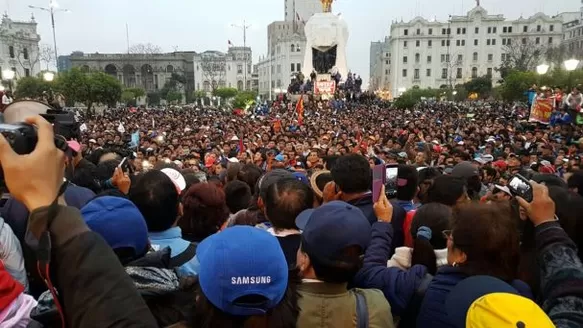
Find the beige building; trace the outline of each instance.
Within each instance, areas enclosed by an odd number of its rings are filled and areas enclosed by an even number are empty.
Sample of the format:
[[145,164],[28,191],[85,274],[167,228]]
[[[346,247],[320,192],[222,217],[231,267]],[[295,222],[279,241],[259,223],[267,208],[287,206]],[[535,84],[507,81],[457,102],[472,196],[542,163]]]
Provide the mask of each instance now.
[[193,58],[194,72],[193,77],[196,83],[195,90],[199,90],[209,92],[217,88],[225,88],[223,87],[235,88],[239,90],[251,90],[253,77],[252,52],[250,47],[230,47],[226,53],[218,51],[208,51],[194,54]]
[[33,17],[28,21],[13,21],[8,15],[4,14],[0,26],[0,72],[4,70],[11,70],[15,72],[14,77],[15,83],[20,78],[28,76],[34,76],[40,73],[41,69],[40,61],[41,61],[39,49],[40,36],[37,32],[37,24]]

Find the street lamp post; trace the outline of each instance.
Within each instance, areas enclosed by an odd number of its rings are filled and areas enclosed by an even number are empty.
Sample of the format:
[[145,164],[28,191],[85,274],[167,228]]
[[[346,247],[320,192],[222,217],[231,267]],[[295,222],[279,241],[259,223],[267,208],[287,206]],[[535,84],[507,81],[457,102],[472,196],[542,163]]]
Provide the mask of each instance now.
[[248,66],[249,58],[247,58],[246,47],[246,31],[252,26],[250,25],[246,25],[246,21],[244,20],[242,25],[232,24],[232,28],[233,27],[239,28],[243,30],[243,41],[245,54],[244,57],[245,61],[244,74],[244,90],[247,90],[247,70]]
[[30,5],[29,4],[29,8],[41,10],[50,13],[52,29],[54,46],[55,63],[57,68],[58,68],[58,52],[57,47],[56,32],[54,14],[56,12],[71,12],[67,9],[60,9],[57,2],[54,0],[50,0],[49,2],[49,6],[48,8]]
[[43,75],[43,79],[48,82],[52,82],[54,80],[54,76],[55,76],[53,72],[45,72]]
[[578,66],[580,62],[579,60],[575,59],[569,59],[564,62],[565,69],[569,72],[569,88],[571,89],[573,88],[572,83],[572,73]]
[[543,75],[547,73],[550,66],[546,64],[541,64],[536,67],[536,70],[539,75]]
[[14,71],[10,69],[5,69],[7,70],[2,71],[2,79],[7,81],[8,83],[9,90],[12,91],[12,82],[15,76],[15,72]]

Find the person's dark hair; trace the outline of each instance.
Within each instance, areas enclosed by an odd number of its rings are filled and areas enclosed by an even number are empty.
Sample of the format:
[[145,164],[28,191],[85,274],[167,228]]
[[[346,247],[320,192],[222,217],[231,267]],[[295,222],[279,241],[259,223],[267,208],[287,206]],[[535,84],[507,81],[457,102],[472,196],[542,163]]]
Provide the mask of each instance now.
[[[450,228],[450,221],[452,214],[451,208],[445,205],[437,203],[429,203],[418,208],[411,223],[410,232],[414,240],[414,244],[411,263],[413,265],[420,264],[426,266],[429,273],[435,275],[437,270],[437,259],[435,253],[435,249],[443,249],[447,247],[447,241],[441,232]],[[420,227],[426,227],[431,229],[431,237],[429,240],[423,236],[418,235]]]
[[96,175],[93,169],[87,168],[79,168],[74,170],[73,175],[71,182],[77,185],[77,186],[84,187],[89,189],[95,193],[101,192],[101,188],[99,183],[98,183],[95,178]]
[[255,226],[259,224],[258,215],[259,212],[257,211],[246,209],[242,209],[244,210],[239,211],[229,218],[228,222],[227,227],[230,227],[240,225]]
[[501,203],[490,204],[468,203],[454,209],[452,224],[452,235],[453,247],[462,251],[466,254],[467,258],[466,262],[459,264],[460,269],[469,276],[480,275],[489,275],[500,279],[509,282],[516,278],[518,273],[519,253],[519,234],[517,225],[512,216],[510,205]]
[[427,192],[427,202],[434,202],[443,204],[448,206],[452,206],[456,205],[457,201],[467,190],[466,183],[466,179],[462,177],[444,175],[438,177],[433,180],[433,184],[429,188]]
[[336,155],[328,155],[330,156],[325,156],[323,159],[324,165],[325,163],[325,168],[326,170],[330,170],[335,166],[336,162],[340,156]]
[[237,180],[239,172],[243,166],[241,163],[229,163],[227,167],[226,174],[226,181],[227,183],[231,181]]
[[399,165],[398,167],[397,180],[405,180],[407,181],[405,185],[401,185],[401,183],[397,182],[397,194],[396,198],[399,200],[410,201],[414,198],[416,194],[418,189],[419,177],[416,167],[409,165]]
[[176,221],[178,216],[178,212],[179,196],[176,187],[169,177],[162,172],[158,171],[149,171],[138,177],[130,190],[130,199],[140,211],[145,218],[149,232],[159,232],[164,231],[172,227]]
[[532,178],[532,180],[538,183],[543,183],[547,186],[554,186],[562,188],[567,189],[567,184],[564,180],[559,177],[555,175],[547,174],[535,174]]
[[577,170],[570,176],[567,182],[568,184],[568,188],[571,189],[577,189],[577,193],[582,196],[583,196],[583,170]]
[[[199,286],[197,293],[198,297],[196,304],[193,321],[189,322],[193,327],[208,328],[213,328],[217,327],[226,328],[268,328],[272,327],[285,328],[295,328],[297,324],[297,320],[300,310],[298,303],[299,295],[297,290],[298,286],[301,282],[298,270],[297,269],[289,271],[288,286],[285,295],[278,305],[262,316],[236,316],[229,314],[223,312],[212,304],[206,297]],[[253,300],[247,295],[245,301],[249,302]],[[260,296],[255,296],[259,302],[264,299]]]
[[300,245],[300,251],[308,255],[308,256],[317,278],[322,281],[332,283],[343,283],[350,282],[362,267],[362,255],[364,254],[364,250],[359,246],[350,246],[339,251],[335,259],[323,259],[319,258],[308,249],[306,249],[303,235],[302,237],[302,242]]
[[225,193],[217,185],[210,183],[204,184],[200,183],[192,186],[185,194],[182,199],[183,209],[183,215],[179,222],[184,238],[190,241],[201,241],[205,238],[219,231],[223,223],[228,219],[229,213],[225,199]]
[[182,173],[186,183],[185,189],[183,190],[188,190],[191,186],[197,184],[201,182],[198,177],[196,173],[192,172],[193,173],[188,172],[184,172],[187,170],[183,170]]
[[265,201],[265,213],[268,219],[273,225],[275,229],[296,229],[295,218],[303,211],[312,207],[314,198],[313,192],[306,184],[294,179],[283,179],[271,185],[267,191]]
[[255,165],[251,164],[245,164],[239,171],[237,175],[237,179],[246,183],[250,188],[253,195],[257,192],[256,189],[257,182],[262,175],[263,174],[260,168]]
[[433,167],[428,167],[418,171],[418,181],[419,185],[425,181],[428,180],[432,180],[442,175],[441,171],[437,168]]
[[226,199],[226,204],[229,209],[230,213],[236,213],[241,210],[248,208],[252,197],[251,191],[249,187],[245,182],[234,180],[235,181],[228,182],[224,188],[225,195]]
[[120,161],[119,160],[111,159],[113,160],[108,160],[100,163],[96,166],[95,175],[95,176],[98,180],[103,181],[110,179],[112,177],[115,170],[120,163]]
[[160,170],[160,171],[166,168],[170,168],[180,172],[181,170],[179,166],[173,162],[158,161],[154,166],[153,170]]
[[372,172],[368,160],[363,156],[356,154],[350,154],[348,155],[340,156],[331,170],[331,173],[334,181],[341,191],[348,194],[355,194],[369,191],[372,183]]
[[554,186],[549,186],[548,188],[550,197],[555,203],[556,214],[559,220],[560,225],[571,239],[578,246],[578,254],[579,258],[583,258],[583,222],[580,218],[583,211],[583,197],[576,193],[560,187]]

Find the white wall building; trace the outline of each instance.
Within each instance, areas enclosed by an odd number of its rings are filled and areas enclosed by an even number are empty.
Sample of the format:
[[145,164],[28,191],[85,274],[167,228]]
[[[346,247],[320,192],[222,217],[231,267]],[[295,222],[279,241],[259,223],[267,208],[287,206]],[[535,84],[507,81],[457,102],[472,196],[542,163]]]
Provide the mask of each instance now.
[[13,21],[5,14],[0,25],[0,72],[4,70],[10,69],[15,72],[15,84],[19,78],[30,76],[36,76],[41,70],[39,48],[40,36],[37,32],[37,24],[33,16],[29,22]]
[[559,15],[563,20],[563,31],[564,35],[563,42],[563,46],[565,51],[565,55],[569,57],[574,57],[578,59],[583,59],[583,0],[581,0],[582,7],[579,12],[575,12],[565,13]]
[[387,37],[382,41],[371,42],[370,51],[370,67],[369,72],[370,76],[369,83],[369,91],[384,90],[390,90],[390,81],[389,76],[391,60],[390,49],[390,39]]
[[322,5],[320,0],[285,0],[284,7],[285,5],[285,21],[293,21],[297,20],[300,21],[307,22],[313,14],[322,12]]
[[391,60],[389,75],[392,94],[398,96],[402,91],[415,86],[437,88],[464,83],[475,77],[490,75],[494,81],[499,80],[499,73],[494,69],[501,66],[506,57],[507,45],[532,44],[543,46],[560,46],[563,37],[562,30],[562,19],[558,17],[553,18],[539,12],[528,18],[520,18],[516,20],[506,20],[503,15],[489,15],[483,7],[477,5],[464,16],[452,16],[448,22],[434,22],[418,17],[409,22],[392,23],[390,33],[390,52]]
[[263,96],[267,98],[270,94],[270,89],[272,95],[277,93],[277,89],[287,90],[293,75],[301,72],[304,59],[306,40],[304,30],[304,25],[298,21],[276,21],[268,26],[268,55],[260,58],[258,65],[259,83],[259,95]]
[[252,86],[252,52],[250,47],[230,47],[227,53],[216,51],[210,51],[194,54],[194,70],[195,90],[200,90],[209,92],[217,88],[228,87],[240,90],[251,90]]

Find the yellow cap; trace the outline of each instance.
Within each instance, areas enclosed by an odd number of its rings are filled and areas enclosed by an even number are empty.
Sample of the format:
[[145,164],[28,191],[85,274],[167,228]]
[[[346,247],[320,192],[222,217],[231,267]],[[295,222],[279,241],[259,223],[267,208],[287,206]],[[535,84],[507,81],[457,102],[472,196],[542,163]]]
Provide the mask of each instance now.
[[492,293],[481,297],[474,301],[467,312],[466,321],[466,328],[549,328],[555,326],[542,309],[532,301],[524,297],[508,293]]

